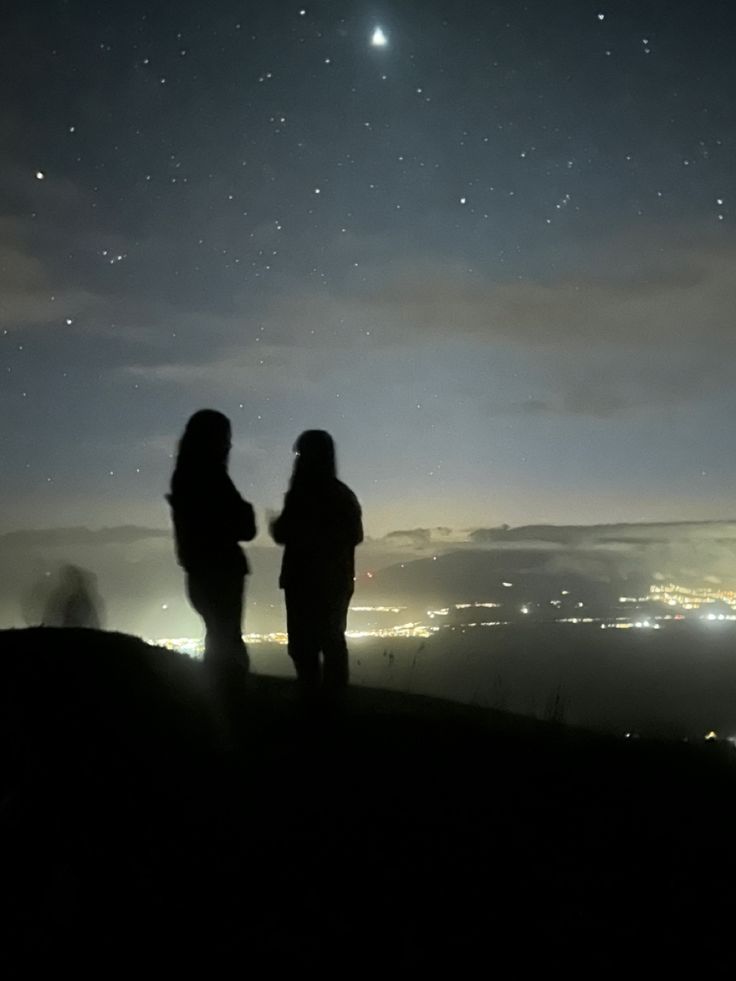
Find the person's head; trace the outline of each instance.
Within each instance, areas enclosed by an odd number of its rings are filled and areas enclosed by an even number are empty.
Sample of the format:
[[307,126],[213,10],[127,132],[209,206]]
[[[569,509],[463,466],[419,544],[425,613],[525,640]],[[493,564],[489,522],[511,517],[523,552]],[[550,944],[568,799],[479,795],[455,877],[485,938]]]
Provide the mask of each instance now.
[[60,569],[59,576],[60,581],[69,592],[83,590],[87,584],[88,574],[78,566],[71,564],[66,564]]
[[202,409],[191,416],[187,423],[179,443],[176,468],[185,467],[192,465],[199,467],[226,464],[231,446],[231,427],[229,419],[222,413],[209,409]]
[[334,442],[330,434],[322,430],[307,430],[300,435],[294,445],[295,458],[292,479],[292,485],[306,481],[311,482],[325,480],[336,477],[336,462]]

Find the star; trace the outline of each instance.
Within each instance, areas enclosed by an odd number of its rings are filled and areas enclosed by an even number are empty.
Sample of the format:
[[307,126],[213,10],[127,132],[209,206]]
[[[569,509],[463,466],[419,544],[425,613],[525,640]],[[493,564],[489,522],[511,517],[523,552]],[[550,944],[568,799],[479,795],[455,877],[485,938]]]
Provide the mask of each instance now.
[[388,43],[388,39],[382,28],[380,26],[376,26],[371,37],[371,45],[377,47],[385,47]]

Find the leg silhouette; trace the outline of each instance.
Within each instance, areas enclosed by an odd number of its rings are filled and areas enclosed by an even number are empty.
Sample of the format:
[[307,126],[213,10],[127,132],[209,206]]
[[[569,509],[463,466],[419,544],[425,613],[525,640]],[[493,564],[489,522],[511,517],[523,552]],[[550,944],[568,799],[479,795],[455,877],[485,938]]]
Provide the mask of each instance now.
[[199,575],[190,573],[187,580],[187,587],[190,601],[205,623],[205,662],[211,664],[237,659],[246,666],[248,662],[247,652],[242,639],[242,621],[244,576],[239,573],[224,574],[220,571]]
[[289,655],[294,663],[300,686],[306,690],[314,690],[320,688],[321,674],[319,657],[320,647],[319,613],[309,596],[299,590],[286,590],[286,599],[288,643]]
[[336,605],[330,605],[325,612],[323,622],[322,649],[324,661],[323,672],[323,687],[334,690],[346,687],[349,681],[348,650],[345,635],[347,623],[347,609],[349,600],[345,600]]

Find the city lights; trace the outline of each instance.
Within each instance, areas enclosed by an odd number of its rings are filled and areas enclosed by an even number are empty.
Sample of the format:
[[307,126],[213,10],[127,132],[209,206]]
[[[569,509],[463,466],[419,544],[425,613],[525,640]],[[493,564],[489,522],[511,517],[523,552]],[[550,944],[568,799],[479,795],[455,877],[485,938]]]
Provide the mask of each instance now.
[[[618,609],[613,605],[610,611],[601,610],[599,615],[583,615],[561,616],[562,601],[558,599],[539,600],[519,605],[488,600],[459,602],[432,609],[426,609],[413,619],[396,623],[389,621],[411,610],[409,606],[389,603],[351,606],[350,613],[359,617],[374,614],[381,618],[382,624],[364,620],[360,626],[353,625],[345,635],[351,640],[427,639],[444,632],[460,632],[489,627],[533,628],[547,625],[584,626],[596,625],[603,630],[659,631],[664,626],[689,621],[715,625],[736,622],[736,591],[708,586],[690,587],[670,583],[664,584],[652,584],[645,595],[637,597],[618,596]],[[148,642],[198,657],[203,653],[202,640],[184,637],[154,639]],[[249,632],[243,638],[247,645],[287,646],[288,637],[285,631]],[[506,608],[507,618],[500,617],[495,620],[463,619],[470,611]],[[567,604],[579,611],[594,604],[571,599]],[[569,596],[570,590],[562,590],[562,595]],[[510,587],[511,583],[501,582],[502,587]],[[715,603],[721,604],[717,611],[712,608]]]

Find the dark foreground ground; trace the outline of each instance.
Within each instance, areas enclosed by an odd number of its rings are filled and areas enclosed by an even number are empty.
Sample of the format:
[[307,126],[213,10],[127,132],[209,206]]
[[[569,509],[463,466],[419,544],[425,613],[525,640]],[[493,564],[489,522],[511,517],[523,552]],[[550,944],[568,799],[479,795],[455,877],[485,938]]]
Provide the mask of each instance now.
[[342,971],[346,976],[436,970],[451,976],[527,970],[598,976],[612,967],[629,975],[678,968],[696,976],[734,962],[732,894],[736,891],[736,760],[730,747],[615,740],[493,712],[371,690],[353,690],[339,707],[302,706],[291,683],[256,677],[229,699],[230,725],[211,711],[216,696],[198,664],[123,635],[77,630],[35,629],[0,633],[3,762],[0,812],[2,891],[9,903],[0,955],[5,966],[20,958],[24,975],[40,962],[88,967],[103,978],[130,961],[142,973],[157,964],[172,970],[207,970],[207,977],[280,975],[283,970]]

